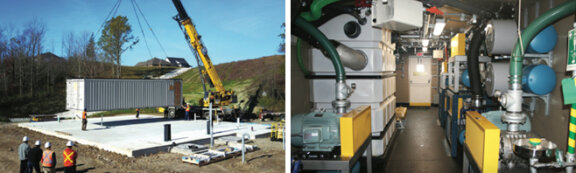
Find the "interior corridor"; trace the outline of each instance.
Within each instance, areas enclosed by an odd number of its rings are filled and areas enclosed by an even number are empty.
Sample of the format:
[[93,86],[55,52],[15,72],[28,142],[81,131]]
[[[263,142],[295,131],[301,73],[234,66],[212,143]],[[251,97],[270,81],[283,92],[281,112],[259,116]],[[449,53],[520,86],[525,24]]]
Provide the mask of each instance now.
[[445,132],[438,122],[438,107],[431,107],[429,108],[409,108],[406,116],[404,129],[398,129],[392,145],[384,156],[375,159],[373,166],[374,172],[382,172],[403,173],[425,172],[428,173],[440,172],[445,173],[452,173],[461,172],[460,167],[448,154],[445,135]]

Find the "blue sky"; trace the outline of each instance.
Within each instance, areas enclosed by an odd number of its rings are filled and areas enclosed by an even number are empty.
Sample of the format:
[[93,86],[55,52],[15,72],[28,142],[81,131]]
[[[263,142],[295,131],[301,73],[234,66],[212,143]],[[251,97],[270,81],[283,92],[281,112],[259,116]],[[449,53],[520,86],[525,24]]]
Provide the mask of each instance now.
[[[280,54],[277,49],[282,40],[277,36],[283,32],[281,25],[285,19],[284,0],[182,0],[184,7],[195,24],[214,64],[261,57],[271,55]],[[62,50],[62,38],[72,31],[75,35],[96,32],[117,0],[0,0],[0,27],[5,28],[21,29],[35,18],[46,25],[47,31],[44,41],[45,51],[49,51],[61,56],[65,55]],[[176,22],[172,18],[177,12],[171,0],[136,0],[137,3],[169,56],[174,57],[185,57],[188,62],[196,66],[194,58]],[[138,37],[140,41],[133,49],[129,50],[122,55],[122,65],[132,65],[152,58],[148,52],[130,0],[122,0],[116,15],[127,16],[132,27],[132,34]],[[153,56],[162,58],[166,56],[147,27],[144,21],[140,15],[140,20]]]

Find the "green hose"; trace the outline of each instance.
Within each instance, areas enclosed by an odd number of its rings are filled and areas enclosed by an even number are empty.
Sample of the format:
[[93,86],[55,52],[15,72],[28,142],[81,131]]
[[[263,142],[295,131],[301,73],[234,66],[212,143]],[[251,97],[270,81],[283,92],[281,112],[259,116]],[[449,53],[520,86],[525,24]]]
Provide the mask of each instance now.
[[296,52],[298,63],[300,70],[305,74],[303,75],[308,76],[309,74],[309,72],[305,66],[303,62],[302,56],[301,53],[301,41],[302,43],[301,39],[297,39],[297,43]]
[[295,21],[295,25],[303,30],[309,34],[320,43],[320,44],[327,52],[331,59],[335,69],[336,75],[336,82],[340,82],[345,80],[345,73],[344,68],[340,60],[340,57],[334,46],[331,42],[324,34],[311,24],[303,19],[302,17],[298,17]]
[[310,6],[310,11],[308,12],[302,12],[300,16],[301,16],[307,21],[314,21],[320,18],[322,14],[322,9],[326,6],[332,3],[339,1],[340,0],[315,0]]
[[[521,38],[516,44],[510,62],[510,77],[509,84],[522,84],[522,65],[524,52],[527,48],[530,42],[540,31],[554,22],[568,15],[572,15],[576,10],[576,0],[570,0],[550,10],[543,14],[532,22],[522,33]],[[521,39],[521,44],[519,43]]]

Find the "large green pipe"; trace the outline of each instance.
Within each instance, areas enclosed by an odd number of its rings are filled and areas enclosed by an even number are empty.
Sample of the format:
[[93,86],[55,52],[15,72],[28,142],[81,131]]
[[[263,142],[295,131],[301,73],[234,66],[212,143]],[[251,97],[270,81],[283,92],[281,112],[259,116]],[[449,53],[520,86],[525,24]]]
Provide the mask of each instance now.
[[298,63],[300,70],[305,74],[303,75],[308,76],[309,74],[309,73],[305,65],[304,64],[302,57],[301,42],[302,39],[297,39],[297,43],[296,52]]
[[[522,68],[523,56],[524,52],[527,48],[530,42],[540,31],[554,22],[568,15],[574,14],[576,11],[576,0],[570,0],[550,10],[543,14],[532,22],[522,33],[521,38],[521,45],[520,40],[516,43],[515,48],[513,51],[512,56],[510,63],[510,78],[509,83],[514,87],[515,84],[520,85],[522,84]],[[509,88],[512,89],[518,89],[520,88]]]
[[302,12],[301,16],[306,20],[309,21],[314,21],[319,19],[322,15],[322,9],[326,6],[332,3],[339,1],[340,0],[314,0],[310,6],[310,11],[308,12]]
[[309,34],[316,40],[317,40],[324,49],[328,54],[331,59],[335,69],[336,75],[336,82],[340,82],[345,80],[345,73],[344,68],[340,60],[340,57],[334,46],[331,42],[324,34],[311,24],[303,19],[302,17],[298,17],[295,21],[295,25],[303,30]]

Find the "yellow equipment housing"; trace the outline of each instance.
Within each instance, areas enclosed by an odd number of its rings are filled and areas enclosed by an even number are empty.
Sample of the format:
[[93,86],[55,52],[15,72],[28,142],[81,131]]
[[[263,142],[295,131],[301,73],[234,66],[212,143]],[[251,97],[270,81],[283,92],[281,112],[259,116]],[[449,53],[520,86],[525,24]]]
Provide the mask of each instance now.
[[360,106],[345,114],[340,118],[340,132],[341,154],[341,159],[348,159],[352,158],[357,151],[363,144],[371,135],[371,106]]
[[466,120],[465,145],[470,153],[472,159],[478,166],[480,171],[488,173],[497,172],[498,170],[499,151],[500,139],[500,129],[484,117],[475,111],[468,111],[466,114]]
[[465,50],[466,45],[465,42],[465,37],[466,37],[464,33],[458,33],[452,38],[450,43],[451,49],[451,57],[457,56],[460,55],[466,55]]
[[270,137],[271,141],[274,141],[283,140],[284,136],[285,124],[284,120],[283,120],[279,122],[275,122],[271,124],[271,132]]

